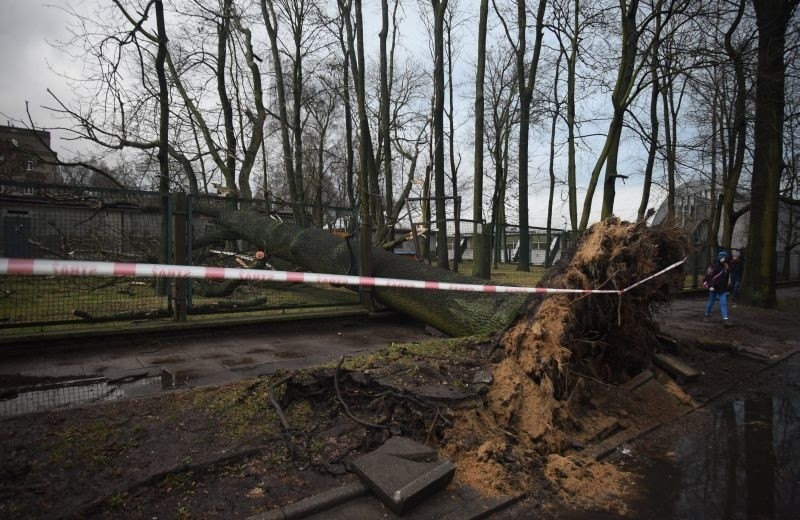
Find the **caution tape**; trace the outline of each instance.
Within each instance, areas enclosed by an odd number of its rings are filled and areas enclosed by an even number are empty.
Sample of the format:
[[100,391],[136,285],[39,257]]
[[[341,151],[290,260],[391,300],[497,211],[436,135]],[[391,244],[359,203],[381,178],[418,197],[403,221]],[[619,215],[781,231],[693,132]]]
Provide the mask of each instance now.
[[684,259],[625,289],[580,289],[525,287],[471,284],[331,274],[234,268],[156,264],[35,259],[0,258],[0,275],[78,276],[183,278],[213,280],[232,280],[301,283],[434,290],[495,293],[543,293],[547,294],[568,293],[591,294],[621,294],[682,264]]

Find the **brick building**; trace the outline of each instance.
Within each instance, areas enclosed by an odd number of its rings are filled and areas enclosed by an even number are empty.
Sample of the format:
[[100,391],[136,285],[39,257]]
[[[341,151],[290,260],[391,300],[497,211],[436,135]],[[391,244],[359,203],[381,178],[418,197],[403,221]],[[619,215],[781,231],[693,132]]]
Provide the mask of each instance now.
[[56,165],[57,158],[55,153],[50,149],[50,132],[42,130],[33,130],[17,127],[0,125],[0,181],[55,183],[59,182]]

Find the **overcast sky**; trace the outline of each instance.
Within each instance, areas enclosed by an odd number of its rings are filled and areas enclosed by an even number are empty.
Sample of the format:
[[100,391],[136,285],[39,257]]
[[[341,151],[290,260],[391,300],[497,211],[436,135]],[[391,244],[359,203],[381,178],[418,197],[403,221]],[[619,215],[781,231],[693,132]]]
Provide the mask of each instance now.
[[[51,99],[46,90],[49,88],[60,96],[69,97],[69,88],[64,79],[54,72],[70,73],[75,65],[52,45],[69,37],[64,21],[68,18],[63,9],[71,6],[80,11],[87,10],[95,0],[51,0],[47,3],[41,0],[0,0],[0,93],[0,124],[6,125],[10,122],[16,126],[28,126],[24,102],[29,101],[31,114],[37,126],[50,127],[56,123],[41,105],[52,105]],[[51,136],[53,148],[61,155],[74,145],[62,141],[57,131]]]
[[[48,87],[66,101],[72,98],[68,83],[58,74],[79,75],[78,64],[53,46],[70,38],[66,25],[69,15],[65,11],[71,8],[80,13],[91,13],[99,0],[0,0],[0,124],[12,123],[18,126],[28,126],[24,102],[29,101],[31,113],[37,126],[51,128],[59,124],[42,106],[53,106],[52,98],[47,93]],[[634,218],[641,193],[640,179],[633,178],[626,184],[618,183],[617,212],[621,217],[628,219]],[[543,211],[546,207],[546,192],[540,186],[531,186],[531,224],[544,225]],[[71,157],[78,145],[63,140],[60,132],[52,131],[50,144],[62,157]],[[544,174],[541,170],[547,163],[537,160],[537,149],[532,149],[531,175]],[[564,224],[559,214],[566,210],[557,200],[553,225],[559,227]],[[460,59],[465,66],[474,60],[466,47]],[[594,212],[599,212],[602,182],[595,195]],[[583,157],[583,168],[590,169],[594,157]],[[465,159],[465,171],[472,168]],[[471,151],[464,149],[465,156],[471,156]],[[424,49],[425,44],[417,46]],[[664,196],[654,195],[657,199]]]

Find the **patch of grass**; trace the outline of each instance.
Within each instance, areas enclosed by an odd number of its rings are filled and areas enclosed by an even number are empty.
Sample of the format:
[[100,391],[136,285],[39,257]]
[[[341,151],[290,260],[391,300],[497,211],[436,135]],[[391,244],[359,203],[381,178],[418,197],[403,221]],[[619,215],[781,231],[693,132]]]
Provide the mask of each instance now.
[[317,438],[313,438],[309,445],[309,449],[312,455],[316,456],[320,456],[322,454],[325,447],[325,442],[321,439]]
[[112,452],[121,453],[136,444],[132,442],[115,443],[121,436],[119,425],[111,425],[101,422],[97,422],[78,427],[70,427],[56,434],[58,439],[50,449],[49,458],[54,464],[75,464],[88,463],[93,466],[105,465],[109,462]]
[[310,425],[310,420],[314,413],[314,409],[308,401],[305,400],[293,401],[285,412],[287,421],[292,428],[303,429]]
[[[150,280],[130,278],[5,276],[3,280],[4,289],[8,292],[0,300],[0,317],[8,323],[18,324],[74,321],[76,325],[46,325],[47,330],[68,330],[72,327],[85,328],[98,326],[91,323],[85,323],[74,314],[76,309],[97,319],[112,318],[135,312],[142,313],[165,312],[168,305],[168,296],[158,295]],[[305,285],[245,284],[230,296],[209,298],[194,293],[192,301],[195,306],[228,306],[251,300],[253,294],[265,298],[265,302],[249,312],[261,312],[282,313],[289,312],[288,308],[317,308],[354,305],[359,304],[358,295],[344,288]],[[45,328],[39,327],[14,328],[11,333],[40,332]],[[213,319],[214,314],[199,316],[203,320]],[[130,317],[119,317],[122,322],[128,322]],[[230,311],[237,312],[233,306]]]
[[[471,350],[475,342],[486,338],[474,337],[455,338],[433,339],[417,343],[393,343],[388,347],[372,353],[362,356],[345,359],[342,365],[343,369],[352,371],[361,370],[388,363],[396,363],[413,362],[420,358],[432,359],[455,362],[473,358]],[[324,366],[335,367],[337,363],[332,363]]]
[[[492,263],[490,269],[491,281],[496,283],[523,286],[535,286],[547,270],[547,269],[541,266],[530,266],[530,271],[526,272],[517,270],[517,264],[507,263]],[[463,260],[459,265],[459,272],[463,274],[471,275],[474,263],[470,260]]]
[[269,383],[265,380],[253,388],[249,388],[253,385],[253,380],[247,380],[217,388],[195,393],[191,402],[186,405],[203,412],[212,420],[219,424],[219,434],[234,439],[261,436],[268,436],[276,432],[277,417],[268,399]]
[[268,466],[277,467],[284,465],[288,460],[287,456],[283,453],[279,452],[272,452],[265,457],[264,461]]
[[168,494],[173,490],[183,490],[192,482],[193,472],[186,472],[184,473],[170,474],[166,476],[162,482],[162,486]]
[[113,509],[119,509],[125,507],[125,501],[129,493],[122,492],[124,493],[116,493],[108,499],[108,505]]
[[242,479],[246,474],[247,464],[243,463],[235,463],[223,467],[221,473],[223,477]]
[[187,506],[183,505],[178,507],[176,511],[176,517],[180,520],[187,520],[192,518],[191,509]]

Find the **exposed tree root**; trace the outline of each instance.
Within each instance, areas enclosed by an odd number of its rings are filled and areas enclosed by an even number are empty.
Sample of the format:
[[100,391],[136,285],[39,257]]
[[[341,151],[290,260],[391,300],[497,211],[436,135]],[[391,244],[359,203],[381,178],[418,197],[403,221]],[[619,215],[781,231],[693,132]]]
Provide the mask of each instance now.
[[[605,295],[563,294],[536,296],[529,299],[519,319],[497,337],[497,345],[506,354],[493,367],[493,384],[486,398],[484,409],[466,410],[457,417],[455,426],[447,433],[447,455],[456,460],[463,480],[487,491],[507,493],[513,490],[510,482],[525,487],[525,474],[548,454],[562,452],[572,422],[571,407],[581,400],[581,388],[575,386],[582,374],[606,384],[622,383],[651,364],[651,357],[658,345],[657,327],[653,319],[654,307],[669,302],[671,293],[683,284],[683,269],[676,268],[625,293],[622,298],[615,294]],[[669,227],[647,227],[644,222],[630,223],[610,218],[591,227],[576,247],[574,253],[560,262],[539,285],[546,287],[590,289],[624,289],[684,258],[690,247],[680,229]],[[498,472],[515,475],[515,479],[503,478]],[[490,489],[482,484],[483,480],[492,483]]]

